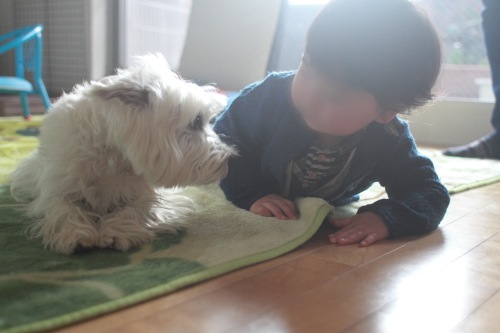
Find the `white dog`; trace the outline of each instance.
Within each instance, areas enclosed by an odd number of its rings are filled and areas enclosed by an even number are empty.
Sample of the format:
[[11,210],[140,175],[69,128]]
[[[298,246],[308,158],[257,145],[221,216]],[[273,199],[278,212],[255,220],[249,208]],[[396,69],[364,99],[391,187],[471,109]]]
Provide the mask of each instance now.
[[191,211],[192,201],[172,190],[161,192],[159,188],[174,188],[178,186],[206,184],[219,180],[227,171],[227,160],[233,153],[231,148],[223,144],[212,130],[209,121],[225,106],[226,98],[183,80],[174,74],[163,57],[159,55],[149,55],[138,58],[137,65],[96,82],[85,83],[75,87],[72,93],[63,95],[53,106],[50,113],[46,115],[41,128],[39,150],[20,164],[11,177],[11,193],[18,201],[29,201],[25,213],[35,221],[29,229],[34,237],[42,237],[45,246],[66,255],[81,247],[113,247],[121,251],[154,240],[156,232],[174,232],[180,218]]

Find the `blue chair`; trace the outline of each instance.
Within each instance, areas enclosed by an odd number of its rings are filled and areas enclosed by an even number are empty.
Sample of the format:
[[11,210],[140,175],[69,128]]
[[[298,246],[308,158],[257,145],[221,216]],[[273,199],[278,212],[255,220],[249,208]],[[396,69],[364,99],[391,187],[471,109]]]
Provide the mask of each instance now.
[[[23,112],[23,117],[28,120],[31,118],[29,108],[27,94],[39,94],[47,111],[50,109],[50,101],[44,84],[42,78],[42,35],[43,25],[35,25],[21,28],[0,36],[0,54],[4,53],[11,50],[15,50],[15,77],[6,77],[0,76],[0,93],[15,93],[20,95]],[[26,72],[31,72],[32,76],[32,83],[24,77]]]

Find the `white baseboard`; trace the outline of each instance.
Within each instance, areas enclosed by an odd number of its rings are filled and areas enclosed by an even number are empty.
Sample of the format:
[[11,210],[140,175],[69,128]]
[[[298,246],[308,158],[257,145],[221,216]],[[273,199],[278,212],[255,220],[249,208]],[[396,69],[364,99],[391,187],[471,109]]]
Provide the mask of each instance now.
[[484,102],[472,100],[445,100],[441,101],[437,101],[432,104],[414,112],[411,116],[405,117],[409,122],[412,132],[418,144],[436,146],[452,146],[465,144],[473,141],[489,133],[493,130],[490,120],[494,104],[491,102]]

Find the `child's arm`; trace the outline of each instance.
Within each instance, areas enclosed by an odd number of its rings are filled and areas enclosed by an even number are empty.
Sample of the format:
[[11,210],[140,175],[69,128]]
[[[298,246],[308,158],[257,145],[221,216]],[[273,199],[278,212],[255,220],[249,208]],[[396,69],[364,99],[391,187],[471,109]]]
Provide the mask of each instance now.
[[378,172],[380,184],[385,187],[388,198],[360,208],[357,215],[350,219],[333,221],[333,224],[342,229],[330,236],[330,242],[340,244],[348,244],[360,242],[364,246],[388,237],[395,238],[412,235],[419,235],[436,229],[444,216],[450,200],[448,192],[439,179],[430,160],[418,153],[414,142],[409,132],[406,123],[399,139],[391,148],[391,143],[384,146],[392,151],[381,164]]
[[404,123],[400,137],[391,154],[382,162],[379,174],[379,183],[384,186],[389,199],[383,199],[359,209],[357,213],[371,212],[383,219],[389,231],[389,237],[394,238],[406,236],[423,234],[435,230],[443,218],[450,201],[448,192],[436,173],[432,161],[428,158],[420,155],[408,129],[408,125]]
[[256,201],[275,192],[267,183],[261,172],[262,152],[278,121],[274,112],[274,107],[273,103],[276,93],[273,83],[273,78],[271,74],[264,81],[256,83],[245,88],[235,100],[231,103],[217,120],[214,126],[215,131],[225,143],[235,146],[238,156],[232,157],[229,162],[229,169],[228,173],[220,185],[228,200],[232,202],[238,207],[249,210]]

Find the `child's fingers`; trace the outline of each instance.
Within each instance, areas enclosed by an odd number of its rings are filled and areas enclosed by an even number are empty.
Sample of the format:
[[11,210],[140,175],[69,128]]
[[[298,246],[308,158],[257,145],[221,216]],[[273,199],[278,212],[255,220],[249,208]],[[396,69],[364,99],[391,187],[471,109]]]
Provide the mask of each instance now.
[[351,225],[347,225],[346,227],[335,233],[329,236],[331,243],[342,245],[346,245],[354,243],[359,242],[367,237],[367,232],[362,228],[355,226]]
[[336,243],[342,245],[346,245],[355,243],[361,241],[366,236],[361,232],[363,231],[359,231],[355,232],[343,233],[336,235],[338,234],[334,234],[330,236],[330,240],[332,243]]
[[272,212],[274,216],[282,220],[289,219],[297,219],[298,215],[296,212],[295,206],[293,202],[285,199],[281,199],[283,200],[279,200],[271,202],[265,203],[266,207]]
[[382,219],[378,218],[377,215],[369,213],[363,213],[355,216],[342,229],[331,235],[329,237],[331,243],[342,245],[351,244],[359,242],[361,246],[368,246],[376,242],[389,236],[389,231]]
[[262,204],[264,207],[270,211],[272,215],[281,220],[285,220],[286,218],[285,214],[283,212],[279,206],[276,203],[272,202],[267,202]]
[[277,202],[278,205],[287,218],[292,219],[296,219],[298,218],[298,214],[294,203],[292,201],[286,200],[282,200],[284,201]]
[[370,233],[365,239],[361,241],[360,245],[364,247],[368,246],[376,242],[380,238],[374,233]]
[[250,211],[259,215],[269,217],[273,216],[277,218],[282,220],[291,219],[298,219],[298,214],[295,205],[292,201],[282,198],[276,195],[270,195],[262,198],[257,201],[250,207]]
[[274,216],[270,210],[269,210],[265,207],[261,205],[258,205],[260,206],[250,208],[250,211],[258,215],[265,217],[272,217]]
[[361,230],[353,231],[355,230],[341,233],[337,233],[329,235],[329,241],[333,244],[346,245],[355,243],[360,242],[360,245],[364,247],[368,246],[376,242],[382,238],[374,232],[367,234]]

